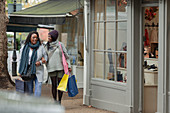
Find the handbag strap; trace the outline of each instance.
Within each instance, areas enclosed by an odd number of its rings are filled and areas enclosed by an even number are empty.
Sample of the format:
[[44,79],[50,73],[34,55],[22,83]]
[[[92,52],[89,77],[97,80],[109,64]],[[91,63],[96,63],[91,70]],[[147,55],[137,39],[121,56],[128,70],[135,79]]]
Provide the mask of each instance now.
[[63,51],[60,41],[59,43],[62,53],[62,58],[64,70],[65,74],[69,74],[70,75],[69,71],[68,70],[68,65],[64,54]]

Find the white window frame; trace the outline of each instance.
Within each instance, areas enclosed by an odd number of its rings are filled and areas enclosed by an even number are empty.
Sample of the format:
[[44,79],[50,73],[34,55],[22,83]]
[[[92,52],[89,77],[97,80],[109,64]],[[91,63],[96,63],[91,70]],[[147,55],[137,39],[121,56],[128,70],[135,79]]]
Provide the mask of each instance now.
[[[94,75],[94,53],[96,52],[100,52],[104,53],[104,59],[103,57],[104,62],[103,69],[104,70],[103,75],[103,80],[108,80],[104,78],[106,78],[105,72],[106,72],[105,64],[106,64],[105,58],[106,52],[109,52],[114,53],[115,62],[114,69],[115,69],[114,72],[115,70],[114,74],[117,75],[117,56],[118,58],[117,54],[120,53],[125,53],[127,54],[127,58],[128,58],[128,25],[129,11],[128,13],[129,9],[127,12],[127,19],[118,19],[118,16],[116,11],[115,9],[116,19],[114,20],[105,20],[105,16],[104,18],[103,16],[104,20],[99,21],[95,21],[94,14],[95,16],[95,12],[91,12],[93,13],[92,16],[93,14],[92,23],[92,31],[93,29],[92,38],[93,36],[92,40],[93,38],[92,42],[93,46],[92,47],[92,57],[93,61],[92,59],[93,63],[92,61],[93,68],[92,75]],[[105,25],[106,27],[106,23],[114,23],[115,25],[115,37],[114,50],[107,50],[104,48],[104,49],[105,50],[94,49],[95,44],[94,43],[95,38],[94,34],[95,30],[95,23],[103,23],[104,25],[104,47],[106,47],[105,46],[106,42],[105,44],[106,35],[105,37],[106,32]],[[117,35],[118,30],[117,27],[119,22],[126,22],[127,24],[127,38],[126,36],[127,40],[127,51],[118,51],[117,48],[117,42],[118,36],[117,38],[118,34]],[[104,2],[104,14],[103,14],[104,16],[106,12],[105,9],[105,5],[106,1],[105,3],[106,0],[102,1]],[[95,11],[95,2],[93,2],[93,11]],[[115,76],[115,78],[113,82],[117,82],[117,76]],[[126,69],[128,69],[128,62],[129,60],[127,59],[127,65]],[[128,77],[128,71],[126,71],[127,75]],[[117,3],[117,0],[114,1]],[[114,6],[117,7],[117,5]],[[91,77],[94,78],[94,76]]]

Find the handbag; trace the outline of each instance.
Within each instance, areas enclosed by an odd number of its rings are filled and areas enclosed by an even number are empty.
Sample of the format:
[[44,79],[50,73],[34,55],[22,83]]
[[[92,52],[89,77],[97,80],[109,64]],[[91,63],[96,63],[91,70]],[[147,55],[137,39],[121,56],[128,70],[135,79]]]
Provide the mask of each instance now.
[[68,73],[69,73],[68,69],[68,65],[66,61],[66,59],[61,46],[60,41],[59,43],[62,53],[62,58],[64,70],[65,73],[60,82],[57,88],[57,89],[62,91],[67,92],[67,87],[69,75]]
[[28,66],[27,73],[25,75],[21,75],[21,78],[25,81],[29,81],[35,78],[36,75],[35,74],[31,74],[31,66]]
[[64,54],[63,51],[62,47],[60,43],[59,41],[59,43],[62,53],[62,60],[65,74],[68,74],[69,73],[68,69],[68,65]]
[[76,75],[73,75],[69,77],[67,86],[68,90],[68,95],[69,97],[73,97],[77,95],[79,93],[78,90],[76,81],[75,76]]

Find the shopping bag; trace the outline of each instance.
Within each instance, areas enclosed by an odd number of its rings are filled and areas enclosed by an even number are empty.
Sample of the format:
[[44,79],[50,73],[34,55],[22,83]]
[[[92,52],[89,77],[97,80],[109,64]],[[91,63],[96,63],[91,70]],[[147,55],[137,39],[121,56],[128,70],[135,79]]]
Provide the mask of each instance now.
[[68,90],[68,95],[69,97],[73,97],[77,95],[79,93],[78,90],[76,81],[75,76],[76,75],[73,75],[69,77],[67,86]]
[[62,91],[67,92],[67,87],[68,79],[69,75],[68,74],[64,74],[57,88],[58,90]]
[[15,82],[15,87],[17,92],[24,93],[28,92],[28,87],[26,83],[28,81],[24,81],[22,80],[16,79]]
[[44,71],[43,83],[48,83],[48,79],[49,79],[47,68],[45,64],[43,64],[44,70]]

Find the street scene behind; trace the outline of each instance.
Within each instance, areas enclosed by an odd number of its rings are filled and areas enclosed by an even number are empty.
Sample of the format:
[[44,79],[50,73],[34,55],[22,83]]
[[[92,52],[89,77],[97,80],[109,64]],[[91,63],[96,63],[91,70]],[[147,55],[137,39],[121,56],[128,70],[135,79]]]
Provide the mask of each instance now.
[[[0,29],[2,33],[0,38],[4,37],[3,44],[3,57],[1,66],[0,89],[0,113],[16,113],[20,112],[25,113],[33,113],[31,112],[40,113],[86,113],[111,113],[113,112],[95,108],[90,105],[84,105],[83,98],[83,86],[84,46],[84,18],[83,14],[84,2],[83,0],[71,0],[73,1],[65,0],[5,0],[7,1],[0,0],[1,12],[1,25]],[[50,66],[54,64],[49,64],[53,53],[49,53],[50,49],[47,53],[45,46],[50,46],[53,42],[59,43],[60,41],[63,53],[66,58],[67,66],[67,72],[63,66],[59,70],[63,69],[65,74],[71,75],[75,75],[76,80],[75,81],[78,92],[74,97],[70,97],[68,94],[69,89],[63,93],[63,91],[57,90],[58,85],[63,77],[63,73],[59,78],[61,72],[57,70],[57,75],[50,74],[55,71],[48,71]],[[24,78],[23,75],[28,75],[29,71],[29,66],[31,71],[31,75],[33,75],[33,68],[35,67],[30,64],[35,63],[36,67],[35,77],[29,80]],[[39,57],[41,50],[38,49],[43,45],[44,52],[39,60],[33,62],[34,56]],[[27,44],[31,49],[29,51],[33,51],[31,58],[27,57]],[[43,70],[39,69],[42,73],[43,77],[42,81],[38,76],[38,67],[43,67]],[[41,43],[35,51],[31,44],[35,46],[38,44]],[[57,62],[51,61],[55,64],[58,62],[65,62],[63,61],[55,60]],[[66,52],[70,56],[67,58]],[[26,70],[26,74],[21,70]],[[38,8],[40,10],[34,10]],[[22,68],[26,66],[26,68],[22,69]],[[57,92],[55,95],[54,91]],[[25,62],[28,58],[29,60]],[[5,12],[3,15],[3,11]],[[56,56],[54,58],[58,58]],[[65,65],[61,63],[61,65]]]
[[170,113],[170,87],[170,79],[169,74],[170,64],[169,60],[170,52],[169,48],[170,38],[169,32],[170,18],[170,13],[169,0],[0,0],[0,113],[91,113]]

